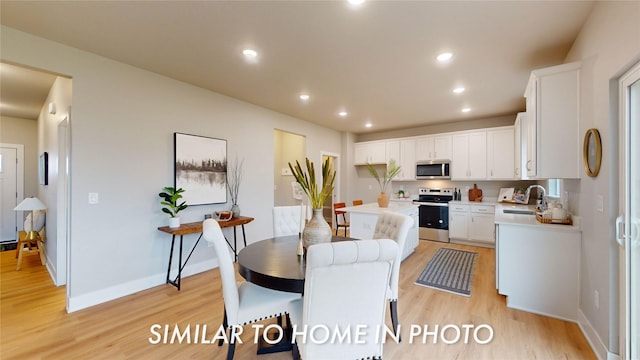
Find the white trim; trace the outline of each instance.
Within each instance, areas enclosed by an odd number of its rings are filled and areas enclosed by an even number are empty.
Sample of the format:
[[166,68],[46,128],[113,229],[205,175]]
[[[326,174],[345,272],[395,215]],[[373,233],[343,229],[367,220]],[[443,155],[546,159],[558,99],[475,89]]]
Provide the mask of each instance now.
[[[158,286],[172,286],[165,283],[166,279],[166,274],[165,272],[120,284],[89,293],[76,296],[70,296],[68,299],[67,312],[70,313],[113,300]],[[211,259],[187,266],[182,270],[182,279],[192,275],[204,272],[218,267],[218,259]],[[172,269],[172,276],[175,275],[175,269]]]
[[610,353],[598,334],[589,321],[581,309],[578,309],[578,324],[582,332],[598,359],[603,360],[607,359],[611,359],[610,356],[615,356],[615,354]]

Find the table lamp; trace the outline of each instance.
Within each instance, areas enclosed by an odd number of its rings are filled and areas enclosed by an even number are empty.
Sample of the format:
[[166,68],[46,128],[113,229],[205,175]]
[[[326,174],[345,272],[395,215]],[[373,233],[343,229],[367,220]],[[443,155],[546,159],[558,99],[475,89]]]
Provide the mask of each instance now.
[[34,221],[35,215],[34,210],[45,210],[46,206],[36,197],[30,197],[25,199],[13,209],[16,211],[32,211],[31,218],[31,230],[27,234],[27,239],[33,240],[38,238],[39,236],[38,232],[34,230]]

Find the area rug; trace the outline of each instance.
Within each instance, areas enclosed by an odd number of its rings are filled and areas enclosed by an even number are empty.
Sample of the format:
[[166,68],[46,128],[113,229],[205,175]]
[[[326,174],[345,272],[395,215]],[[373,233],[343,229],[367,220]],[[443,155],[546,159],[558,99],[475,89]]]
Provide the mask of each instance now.
[[475,263],[478,253],[447,248],[440,248],[417,279],[415,284],[469,297],[471,296],[471,287]]

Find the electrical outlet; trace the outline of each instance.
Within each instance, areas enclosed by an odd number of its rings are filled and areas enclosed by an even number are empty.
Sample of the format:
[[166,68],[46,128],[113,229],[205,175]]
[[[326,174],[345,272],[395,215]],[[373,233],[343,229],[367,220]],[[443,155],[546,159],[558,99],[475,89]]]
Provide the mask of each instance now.
[[599,293],[596,289],[594,292],[594,306],[596,310],[599,310]]
[[88,203],[91,204],[98,204],[99,202],[99,194],[94,192],[88,194]]

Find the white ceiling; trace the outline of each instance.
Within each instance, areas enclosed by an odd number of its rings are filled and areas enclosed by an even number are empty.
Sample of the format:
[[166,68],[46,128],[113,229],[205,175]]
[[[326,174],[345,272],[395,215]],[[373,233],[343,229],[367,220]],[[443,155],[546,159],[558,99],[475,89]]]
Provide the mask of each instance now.
[[[3,0],[0,4],[1,21],[4,25],[139,67],[302,119],[340,130],[361,133],[512,114],[524,109],[523,93],[531,70],[562,63],[593,5],[592,1],[369,1],[357,7],[341,1],[18,1]],[[245,62],[241,53],[246,46],[257,50],[259,55],[256,63]],[[454,52],[454,59],[447,65],[438,64],[434,57],[444,50]],[[468,90],[460,95],[452,94],[452,88],[463,84]],[[302,91],[312,96],[306,104],[297,99]],[[343,109],[350,113],[345,119],[336,115]],[[473,110],[465,115],[459,111],[466,105]],[[363,127],[369,120],[374,125],[370,130]]]

